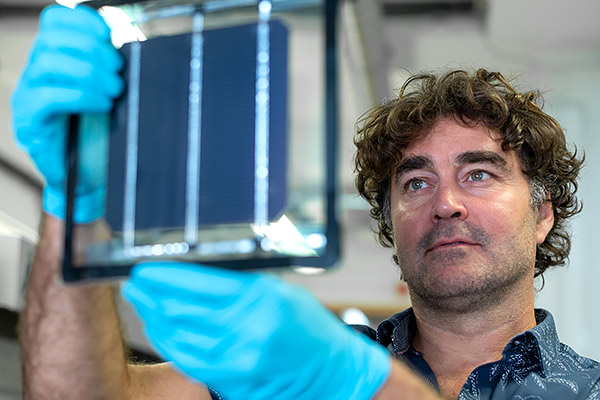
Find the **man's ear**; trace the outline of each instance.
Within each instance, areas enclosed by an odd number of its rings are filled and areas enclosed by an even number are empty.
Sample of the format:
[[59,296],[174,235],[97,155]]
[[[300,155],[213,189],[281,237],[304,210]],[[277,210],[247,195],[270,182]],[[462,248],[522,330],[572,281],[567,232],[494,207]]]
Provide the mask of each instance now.
[[549,201],[545,201],[538,206],[538,213],[536,227],[536,242],[538,245],[544,242],[548,233],[549,233],[554,224],[554,216],[552,203]]

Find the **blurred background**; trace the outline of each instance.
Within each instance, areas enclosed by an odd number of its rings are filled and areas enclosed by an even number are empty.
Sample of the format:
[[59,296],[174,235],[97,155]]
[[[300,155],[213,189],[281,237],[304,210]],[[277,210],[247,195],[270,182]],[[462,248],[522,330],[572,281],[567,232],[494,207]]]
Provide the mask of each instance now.
[[[340,144],[342,205],[343,255],[336,269],[319,275],[302,275],[292,271],[281,273],[285,278],[308,287],[324,304],[343,317],[375,326],[380,320],[409,306],[406,290],[391,259],[391,250],[379,247],[372,232],[366,203],[358,198],[354,189],[351,165],[355,121],[370,107],[395,94],[410,73],[426,70],[485,67],[513,78],[521,89],[536,88],[545,93],[545,110],[558,119],[566,130],[568,140],[587,154],[579,192],[584,204],[583,212],[572,221],[573,247],[569,267],[545,273],[545,287],[536,295],[536,306],[549,309],[555,315],[560,339],[581,354],[600,360],[600,319],[597,312],[600,275],[595,249],[600,218],[596,213],[600,200],[600,186],[595,174],[600,174],[600,40],[600,2],[593,0],[382,0],[347,0],[342,2],[340,12],[340,59],[341,107]],[[23,279],[32,256],[41,214],[40,209],[42,182],[28,158],[14,146],[10,124],[9,96],[18,78],[36,31],[39,13],[51,0],[1,0],[0,8],[0,400],[21,398],[16,323],[22,304]],[[121,307],[130,345],[141,354],[153,354],[141,334],[138,322],[127,307]],[[299,54],[308,64],[313,62],[313,54]]]

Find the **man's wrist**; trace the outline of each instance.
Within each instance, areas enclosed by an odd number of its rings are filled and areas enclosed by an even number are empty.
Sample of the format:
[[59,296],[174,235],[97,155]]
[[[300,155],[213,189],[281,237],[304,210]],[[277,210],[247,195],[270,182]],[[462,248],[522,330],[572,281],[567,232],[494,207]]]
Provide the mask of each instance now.
[[44,212],[49,215],[53,217],[61,220],[65,219],[66,199],[65,194],[49,186],[45,186],[43,191],[43,195],[42,202]]

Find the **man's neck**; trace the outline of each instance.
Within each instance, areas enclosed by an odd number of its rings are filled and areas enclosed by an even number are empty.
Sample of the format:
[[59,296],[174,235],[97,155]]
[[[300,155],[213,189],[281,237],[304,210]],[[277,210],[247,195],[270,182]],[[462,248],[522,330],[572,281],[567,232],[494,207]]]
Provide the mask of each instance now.
[[533,290],[529,291],[516,291],[515,295],[504,296],[504,301],[500,299],[497,303],[485,309],[459,313],[447,313],[432,309],[417,301],[412,300],[417,324],[417,331],[412,343],[415,349],[421,352],[435,374],[443,396],[447,398],[456,398],[469,374],[478,366],[501,359],[504,347],[513,337],[536,326],[533,302]]

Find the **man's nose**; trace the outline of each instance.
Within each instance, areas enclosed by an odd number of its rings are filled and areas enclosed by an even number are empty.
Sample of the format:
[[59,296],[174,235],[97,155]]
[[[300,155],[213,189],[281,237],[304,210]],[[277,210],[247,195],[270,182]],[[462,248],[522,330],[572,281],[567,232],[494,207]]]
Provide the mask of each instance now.
[[464,202],[464,195],[460,187],[456,184],[446,184],[438,186],[438,187],[434,197],[431,212],[431,218],[432,222],[436,223],[441,220],[455,218],[463,220],[467,217],[467,209]]

